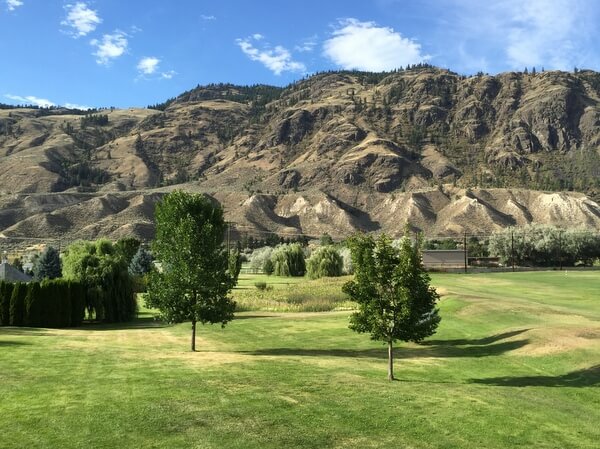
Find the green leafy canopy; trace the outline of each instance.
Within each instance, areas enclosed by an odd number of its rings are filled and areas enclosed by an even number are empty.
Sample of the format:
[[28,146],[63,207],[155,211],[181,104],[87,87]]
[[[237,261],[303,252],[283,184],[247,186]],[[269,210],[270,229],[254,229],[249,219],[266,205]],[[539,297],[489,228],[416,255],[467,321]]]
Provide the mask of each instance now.
[[350,328],[361,333],[370,333],[373,340],[392,342],[397,340],[418,342],[434,333],[440,321],[440,317],[435,306],[439,296],[433,287],[429,285],[430,279],[422,265],[418,242],[412,243],[409,237],[404,237],[396,248],[385,234],[375,240],[372,236],[360,235],[352,238],[349,243],[351,250],[355,273],[355,278],[344,285],[344,291],[359,305],[359,310],[351,316]]
[[177,191],[168,194],[157,206],[155,211],[156,227],[156,236],[152,246],[153,253],[162,269],[150,272],[147,300],[147,304],[160,310],[161,319],[173,323],[187,321],[206,323],[220,323],[224,325],[233,318],[235,303],[227,296],[235,284],[235,279],[228,269],[228,255],[223,243],[226,227],[222,209],[205,196]]

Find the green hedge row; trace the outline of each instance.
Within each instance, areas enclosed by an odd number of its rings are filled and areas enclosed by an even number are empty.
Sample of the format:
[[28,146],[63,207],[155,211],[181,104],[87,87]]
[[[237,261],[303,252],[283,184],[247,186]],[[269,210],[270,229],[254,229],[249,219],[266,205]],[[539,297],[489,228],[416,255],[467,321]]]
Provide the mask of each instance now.
[[96,288],[90,288],[82,283],[58,279],[27,283],[16,283],[0,282],[0,325],[9,326],[49,327],[54,328],[80,326],[85,318],[87,308],[88,318],[110,323],[128,321],[134,318],[136,311],[136,303],[133,289],[126,282],[121,282],[106,291],[101,291]]

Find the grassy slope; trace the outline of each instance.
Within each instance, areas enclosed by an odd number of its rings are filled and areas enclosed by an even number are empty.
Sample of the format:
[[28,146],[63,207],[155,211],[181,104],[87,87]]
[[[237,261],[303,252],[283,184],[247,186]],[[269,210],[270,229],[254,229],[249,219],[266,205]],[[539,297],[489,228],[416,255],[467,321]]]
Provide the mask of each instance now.
[[600,342],[600,273],[567,273],[551,272],[483,275],[435,275],[433,281],[445,295],[441,305],[443,320],[438,333],[422,346],[404,344],[398,349],[397,382],[385,381],[385,350],[381,345],[346,329],[348,312],[313,314],[284,314],[244,313],[224,330],[209,326],[200,330],[199,353],[188,353],[189,325],[162,327],[144,319],[128,328],[94,327],[66,330],[0,328],[0,446],[4,448],[37,447],[186,447],[266,448],[301,447],[505,448],[510,447],[562,448],[593,448],[600,438]]

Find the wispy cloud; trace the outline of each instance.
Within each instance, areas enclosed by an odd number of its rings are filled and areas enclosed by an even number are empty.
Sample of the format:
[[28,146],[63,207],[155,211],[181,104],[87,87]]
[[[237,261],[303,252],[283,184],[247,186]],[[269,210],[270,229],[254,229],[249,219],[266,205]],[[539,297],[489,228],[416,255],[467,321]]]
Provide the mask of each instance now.
[[[285,72],[305,72],[306,68],[305,64],[294,60],[289,50],[284,47],[279,45],[272,48],[267,44],[263,44],[264,36],[257,33],[249,37],[236,39],[236,42],[244,54],[246,54],[251,60],[260,62],[268,69],[272,71],[274,74],[279,75]],[[260,42],[260,48],[256,45]]]
[[93,109],[93,108],[89,106],[72,103],[66,103],[65,102],[64,107],[71,109],[86,110]]
[[175,70],[161,71],[160,68],[161,60],[156,57],[153,56],[149,57],[144,57],[140,59],[136,67],[140,75],[136,79],[136,81],[140,79],[149,80],[163,79],[168,80],[173,78],[177,73]]
[[429,56],[422,53],[420,44],[414,40],[406,38],[392,28],[379,26],[374,22],[362,22],[356,19],[348,18],[339,21],[336,25],[331,37],[325,41],[323,48],[325,56],[342,68],[375,71],[391,70],[403,66],[428,60]]
[[93,39],[90,43],[97,50],[93,53],[96,58],[96,62],[101,65],[108,65],[115,59],[123,55],[126,51],[128,47],[128,43],[127,34],[121,31],[117,30],[113,33],[103,35],[101,40]]
[[148,75],[154,74],[159,67],[160,59],[153,57],[144,57],[138,62],[137,67],[138,70],[141,74]]
[[[21,105],[32,105],[40,107],[48,107],[57,106],[57,103],[46,99],[34,96],[24,96],[8,94],[3,95],[9,99]],[[70,109],[88,110],[93,108],[88,106],[72,103],[67,102],[63,106]]]
[[8,11],[13,11],[24,4],[22,0],[6,0],[6,3]]
[[78,2],[74,4],[69,4],[65,5],[66,17],[61,23],[61,25],[69,27],[71,35],[76,38],[84,36],[94,31],[96,28],[102,21],[96,10],[92,10],[85,2]]
[[297,51],[302,53],[307,52],[312,52],[317,45],[318,43],[318,36],[314,35],[301,41],[300,44],[297,45],[293,48]]
[[27,105],[33,105],[41,107],[46,107],[55,106],[55,104],[49,100],[41,98],[34,96],[24,96],[8,94],[5,94],[5,97],[16,102],[20,104]]
[[177,72],[173,70],[169,70],[169,71],[161,73],[161,78],[164,79],[172,79],[177,73]]
[[442,7],[454,15],[449,21],[459,42],[458,46],[462,49],[461,62],[467,65],[490,57],[500,62],[495,65],[519,70],[533,66],[569,70],[576,66],[595,64],[600,62],[596,49],[599,36],[596,25],[600,15],[596,0],[529,0],[525,2],[518,0],[490,0],[484,3],[477,0],[444,0]]
[[216,16],[212,15],[209,15],[201,14],[200,18],[206,21],[213,21],[217,20]]

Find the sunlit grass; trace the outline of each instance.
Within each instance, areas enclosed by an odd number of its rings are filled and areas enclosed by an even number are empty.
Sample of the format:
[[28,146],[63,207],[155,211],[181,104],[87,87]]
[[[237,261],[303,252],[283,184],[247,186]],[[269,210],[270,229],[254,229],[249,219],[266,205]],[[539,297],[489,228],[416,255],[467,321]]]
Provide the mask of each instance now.
[[600,429],[600,273],[569,273],[550,272],[477,275],[434,275],[433,282],[444,296],[440,304],[442,320],[438,333],[421,344],[398,344],[396,368],[397,382],[386,382],[386,347],[348,329],[349,311],[318,313],[244,312],[224,328],[209,325],[199,328],[197,353],[189,352],[190,323],[167,327],[151,318],[152,312],[140,307],[140,320],[121,326],[89,325],[75,330],[0,328],[0,448],[318,448],[565,448],[598,448]]

